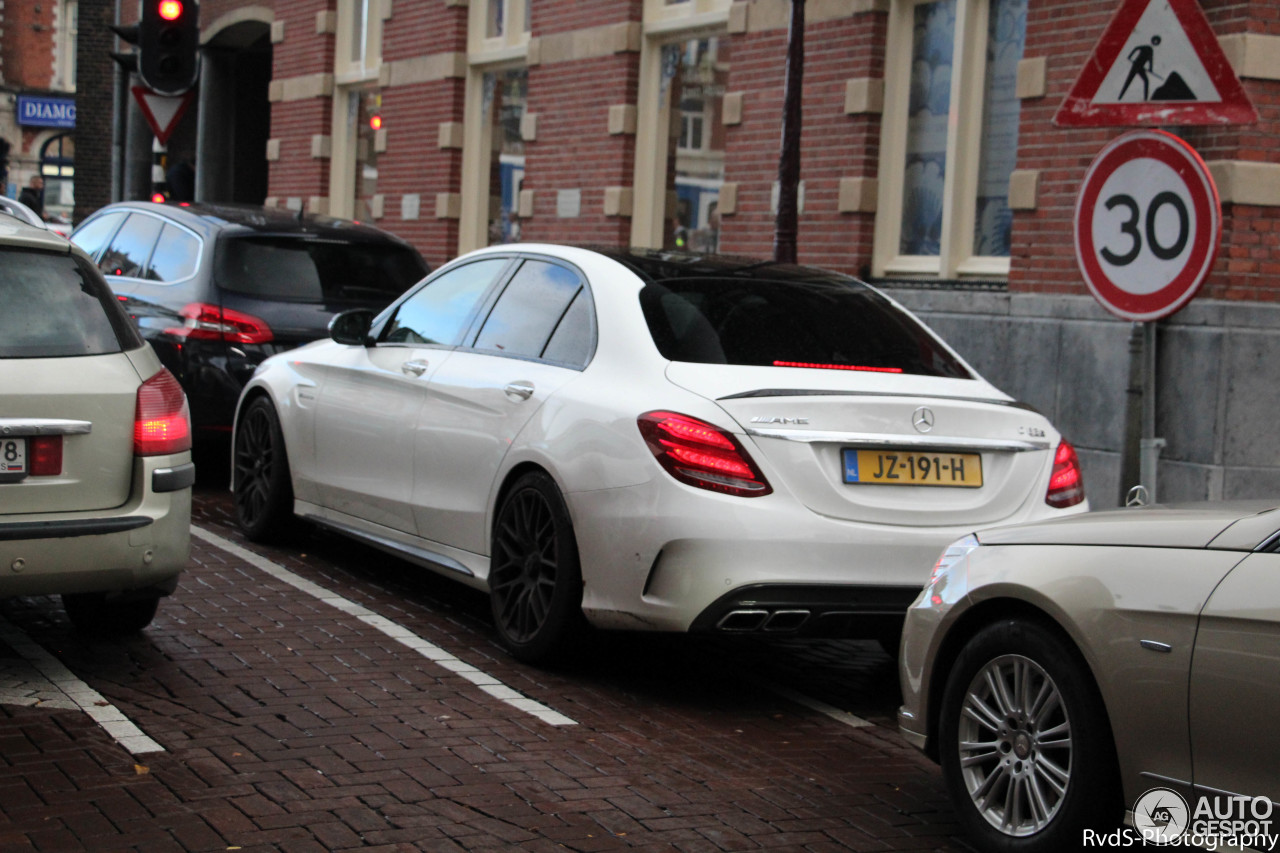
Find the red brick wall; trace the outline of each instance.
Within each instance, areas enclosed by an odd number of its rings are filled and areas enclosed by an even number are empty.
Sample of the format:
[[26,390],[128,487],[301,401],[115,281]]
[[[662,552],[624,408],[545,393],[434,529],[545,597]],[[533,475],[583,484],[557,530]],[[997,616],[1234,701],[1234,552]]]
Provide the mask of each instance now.
[[[312,196],[327,196],[329,184],[329,159],[312,158],[311,143],[313,135],[331,134],[332,97],[316,97],[292,101],[279,101],[272,104],[271,137],[280,141],[279,158],[269,164],[268,196],[283,200],[292,197],[305,201]],[[332,72],[334,65],[334,34],[316,33],[316,13],[337,8],[335,0],[282,0],[275,3],[275,20],[284,24],[284,41],[273,45],[273,79],[277,81],[313,74]]]
[[[608,112],[611,105],[636,103],[638,54],[626,53],[607,57],[534,66],[529,72],[528,111],[537,114],[537,140],[526,144],[526,170],[523,187],[535,193],[534,215],[522,223],[523,239],[538,240],[624,245],[630,242],[631,218],[604,215],[605,187],[633,185],[635,136],[608,134]],[[557,197],[559,190],[581,190],[580,217],[557,219]]]
[[[844,111],[846,82],[854,78],[883,78],[887,15],[872,13],[834,21],[810,23],[806,26],[801,150],[801,178],[805,186],[804,211],[799,217],[798,252],[799,262],[857,273],[870,264],[875,215],[838,212],[840,178],[876,176],[881,122],[878,115],[847,115]],[[787,42],[786,28],[732,37],[729,91],[744,93],[742,122],[726,130],[726,181],[738,183],[737,213],[723,218],[721,245],[723,251],[770,258],[774,239],[774,217],[770,209],[772,186],[778,176]]]
[[[439,148],[438,141],[440,123],[464,120],[465,81],[461,77],[382,89],[382,116],[387,134],[387,150],[378,156],[378,192],[384,196],[384,215],[375,224],[402,237],[414,244],[434,268],[456,255],[459,220],[435,217],[437,193],[459,193],[462,167],[462,149]],[[424,55],[466,52],[466,6],[450,7],[438,2],[417,4],[400,3],[393,7],[393,17],[384,23],[383,62],[393,62]],[[402,219],[404,195],[417,193],[421,199],[418,219]]]
[[[523,188],[534,192],[534,215],[522,222],[522,239],[620,245],[630,243],[631,218],[603,215],[606,186],[631,186],[634,178],[634,135],[608,133],[609,106],[637,103],[639,52],[622,52],[610,56],[539,64],[529,68],[529,91],[526,110],[538,116],[536,140],[526,143],[526,169]],[[575,3],[534,1],[531,36],[540,37],[641,19],[642,7],[638,0],[584,0]],[[556,218],[558,191],[580,189],[582,214],[576,218]]]
[[12,0],[4,5],[2,12],[3,35],[0,39],[0,80],[11,86],[33,89],[48,89],[53,81],[55,5],[51,3],[35,3]]

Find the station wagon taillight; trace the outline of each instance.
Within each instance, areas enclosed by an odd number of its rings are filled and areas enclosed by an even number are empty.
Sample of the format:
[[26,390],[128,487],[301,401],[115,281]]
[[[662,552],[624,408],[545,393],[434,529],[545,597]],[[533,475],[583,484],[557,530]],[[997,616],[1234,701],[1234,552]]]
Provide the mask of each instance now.
[[1054,464],[1046,497],[1046,504],[1058,508],[1065,508],[1081,503],[1085,497],[1081,470],[1076,452],[1071,444],[1063,438],[1060,443],[1055,454]]
[[233,343],[258,344],[273,341],[273,333],[265,320],[249,314],[207,303],[192,303],[183,307],[179,313],[183,320],[183,325],[164,330],[168,334],[195,340],[223,340]]
[[771,493],[772,489],[745,449],[733,435],[713,425],[692,417],[665,411],[653,411],[638,417],[638,426],[649,448],[663,468],[677,480],[696,487],[744,497],[764,496]]
[[139,456],[149,456],[175,453],[190,449],[192,445],[189,411],[185,394],[175,377],[165,368],[138,387],[134,433],[134,453]]
[[33,476],[55,476],[62,473],[63,453],[63,437],[59,435],[33,436],[28,440],[29,466],[29,473]]

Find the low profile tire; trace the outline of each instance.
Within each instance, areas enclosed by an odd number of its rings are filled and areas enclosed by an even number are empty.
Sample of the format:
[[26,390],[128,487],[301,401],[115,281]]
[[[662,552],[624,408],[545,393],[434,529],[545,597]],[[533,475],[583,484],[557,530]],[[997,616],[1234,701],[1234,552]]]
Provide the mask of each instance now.
[[1108,832],[1120,825],[1122,804],[1111,732],[1100,695],[1076,650],[1051,630],[1033,621],[1003,620],[980,631],[965,645],[948,678],[940,714],[939,749],[943,773],[960,822],[982,850],[1024,853],[1078,849],[1085,828]]
[[543,472],[532,472],[521,477],[506,495],[498,511],[493,530],[489,583],[492,612],[500,639],[513,656],[526,662],[549,663],[562,657],[585,625],[581,614],[582,582],[576,540],[565,504],[553,480]]
[[293,520],[293,497],[288,460],[278,415],[271,400],[258,396],[244,411],[237,426],[233,454],[235,473],[234,500],[236,519],[248,539],[258,542],[276,541],[289,534]]
[[94,637],[114,638],[127,636],[145,629],[152,621],[157,611],[160,596],[156,595],[112,601],[103,593],[62,594],[64,608],[72,624],[79,633]]

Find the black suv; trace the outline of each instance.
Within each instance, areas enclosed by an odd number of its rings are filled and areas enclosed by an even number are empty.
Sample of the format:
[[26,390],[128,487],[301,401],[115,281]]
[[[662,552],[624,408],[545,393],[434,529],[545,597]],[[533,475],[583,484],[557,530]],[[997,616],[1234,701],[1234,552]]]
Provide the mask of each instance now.
[[251,206],[179,203],[121,202],[101,208],[77,227],[71,236],[94,260],[144,335],[187,392],[197,438],[229,432],[240,391],[258,364],[268,356],[327,336],[328,321],[339,311],[361,307],[379,311],[427,274],[428,266],[413,246],[377,228],[350,221]]

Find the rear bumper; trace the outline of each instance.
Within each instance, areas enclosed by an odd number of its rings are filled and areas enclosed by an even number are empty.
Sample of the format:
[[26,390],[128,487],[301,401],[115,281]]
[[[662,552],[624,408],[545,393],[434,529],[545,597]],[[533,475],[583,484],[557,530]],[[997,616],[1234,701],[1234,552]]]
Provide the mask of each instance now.
[[742,634],[746,633],[833,638],[875,638],[893,634],[901,629],[906,611],[919,594],[920,586],[866,586],[759,584],[738,589],[721,597],[695,618],[689,630],[693,632]]
[[158,493],[152,484],[179,476],[165,472],[188,471],[190,453],[134,459],[134,490],[126,504],[108,511],[0,516],[0,597],[10,596],[97,592],[117,594],[140,590],[171,591],[189,556],[191,492],[189,487]]

